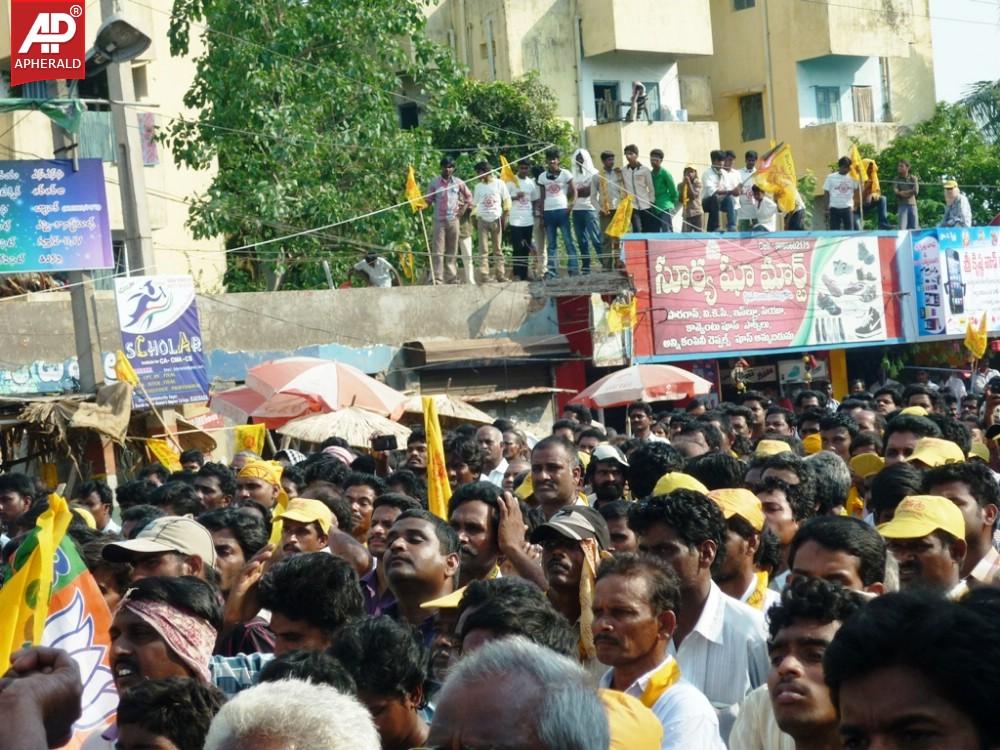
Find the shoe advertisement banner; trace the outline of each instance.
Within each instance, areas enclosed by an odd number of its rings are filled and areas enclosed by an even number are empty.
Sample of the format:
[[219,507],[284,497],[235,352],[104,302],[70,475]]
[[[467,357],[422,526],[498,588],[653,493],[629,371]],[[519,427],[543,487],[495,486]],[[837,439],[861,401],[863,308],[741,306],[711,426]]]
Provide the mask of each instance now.
[[992,332],[1000,328],[1000,227],[973,227],[969,228],[939,228],[912,233],[912,246],[918,334],[923,337],[964,335],[970,318],[978,325],[983,313],[987,313],[987,329]]
[[[835,235],[826,233],[803,236],[781,236],[655,239],[648,240],[650,312],[654,355],[685,355],[708,352],[737,356],[766,350],[814,347],[818,349],[879,342],[887,339],[879,236],[856,233]],[[885,238],[894,250],[895,238]]]

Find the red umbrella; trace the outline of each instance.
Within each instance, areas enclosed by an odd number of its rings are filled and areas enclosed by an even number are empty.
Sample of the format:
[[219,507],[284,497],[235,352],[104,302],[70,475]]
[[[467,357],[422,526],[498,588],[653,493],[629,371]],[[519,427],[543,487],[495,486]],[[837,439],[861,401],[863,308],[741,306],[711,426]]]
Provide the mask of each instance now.
[[713,386],[712,382],[681,368],[669,365],[635,365],[617,371],[600,379],[572,398],[569,403],[586,405],[591,408],[607,408],[626,405],[635,401],[681,400],[710,393]]

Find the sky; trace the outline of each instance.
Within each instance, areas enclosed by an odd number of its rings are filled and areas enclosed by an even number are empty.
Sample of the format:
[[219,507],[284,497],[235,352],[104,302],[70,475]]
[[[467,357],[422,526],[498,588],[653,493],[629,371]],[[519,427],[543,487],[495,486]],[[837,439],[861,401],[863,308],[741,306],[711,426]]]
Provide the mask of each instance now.
[[953,102],[961,98],[970,84],[980,80],[1000,80],[1000,0],[931,0],[930,6],[937,100]]

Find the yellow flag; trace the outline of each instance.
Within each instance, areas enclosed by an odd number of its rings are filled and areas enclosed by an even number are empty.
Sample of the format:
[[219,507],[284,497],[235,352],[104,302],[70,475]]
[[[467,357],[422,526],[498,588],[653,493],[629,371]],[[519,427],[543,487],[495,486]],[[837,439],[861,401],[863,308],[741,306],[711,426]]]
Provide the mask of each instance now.
[[626,233],[631,232],[631,219],[633,210],[632,195],[626,195],[619,204],[612,219],[605,230],[605,234],[612,237],[621,237]]
[[182,470],[179,454],[172,444],[163,439],[149,439],[146,443],[148,448],[157,461],[172,472]]
[[967,329],[964,344],[975,359],[980,359],[984,356],[987,346],[988,341],[987,328],[987,313],[984,312],[977,330],[973,328],[973,323],[971,315],[967,322]]
[[776,147],[762,156],[757,165],[757,170],[753,176],[754,183],[764,192],[773,196],[780,210],[784,213],[789,213],[795,210],[798,193],[796,170],[790,146],[783,142]]
[[10,655],[27,643],[40,644],[49,609],[51,590],[53,585],[55,552],[61,542],[72,519],[72,515],[65,500],[53,494],[49,499],[49,507],[37,520],[34,532],[21,545],[27,551],[26,559],[15,554],[15,573],[0,589],[0,649],[0,669],[6,670],[10,663]]
[[427,448],[426,468],[428,507],[429,511],[444,520],[448,520],[448,502],[451,496],[451,490],[446,467],[441,429],[433,398],[425,396],[422,401]]
[[501,164],[500,179],[503,181],[517,184],[517,180],[516,176],[505,156],[500,155],[499,159]]
[[423,197],[421,191],[416,182],[414,170],[412,166],[408,167],[405,191],[405,197],[409,202],[412,213],[425,209],[428,205],[426,201]]
[[235,448],[234,452],[251,451],[258,455],[262,454],[265,445],[266,437],[266,426],[263,424],[253,424],[237,426],[234,431],[235,441]]
[[116,351],[115,372],[119,381],[128,383],[133,386],[137,386],[139,381],[137,374],[131,364],[122,350]]
[[856,144],[852,144],[849,155],[851,161],[850,176],[859,182],[862,188],[866,180],[864,160],[861,155]]
[[616,301],[611,305],[607,315],[608,328],[610,333],[618,333],[630,329],[634,329],[636,325],[636,298],[634,297],[627,302],[622,302]]
[[865,179],[871,179],[871,185],[870,194],[876,198],[881,196],[881,190],[877,163],[872,159],[863,159]]

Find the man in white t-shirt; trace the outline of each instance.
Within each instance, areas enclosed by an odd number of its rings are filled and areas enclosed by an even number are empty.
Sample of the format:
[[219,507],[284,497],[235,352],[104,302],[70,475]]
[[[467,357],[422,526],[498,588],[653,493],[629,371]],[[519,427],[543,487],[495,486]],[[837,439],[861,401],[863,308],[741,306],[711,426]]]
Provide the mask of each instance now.
[[537,184],[544,197],[543,204],[543,218],[546,235],[546,246],[548,254],[548,263],[545,279],[555,278],[558,274],[558,252],[557,235],[561,232],[567,255],[567,270],[571,276],[579,275],[579,267],[576,248],[571,235],[568,203],[576,199],[575,184],[571,173],[560,166],[561,152],[557,148],[550,148],[545,153],[548,168],[537,177]]
[[765,231],[774,232],[777,228],[777,220],[778,208],[774,200],[761,190],[757,185],[752,185],[749,203],[752,214],[751,225],[753,231]]
[[507,183],[507,188],[511,198],[511,208],[509,214],[510,237],[513,248],[512,274],[515,279],[524,281],[528,280],[528,259],[533,248],[533,231],[536,217],[540,216],[541,210],[539,203],[540,194],[539,189],[530,175],[530,163],[526,160],[522,160],[517,163],[517,172],[516,181]]
[[493,254],[493,278],[501,282],[506,280],[502,242],[502,234],[506,216],[511,202],[505,182],[495,177],[487,161],[479,161],[475,167],[479,179],[473,192],[473,204],[477,217],[480,256],[478,272],[480,283],[490,279],[490,255]]
[[394,285],[401,285],[400,279],[397,270],[383,258],[378,256],[374,252],[368,251],[363,260],[354,265],[349,272],[349,280],[355,275],[361,275],[369,287],[389,288]]
[[727,212],[727,231],[734,231],[738,230],[738,215],[741,204],[741,197],[744,187],[741,182],[740,171],[732,168],[737,154],[731,150],[726,150],[723,162],[723,182],[732,199]]
[[753,228],[756,222],[756,218],[752,204],[753,197],[752,190],[754,184],[752,177],[755,172],[755,168],[758,157],[757,151],[749,150],[745,154],[745,168],[738,171],[741,192],[740,203],[737,213],[739,231],[747,231]]
[[827,220],[828,228],[832,231],[853,231],[854,227],[853,211],[854,197],[859,188],[859,183],[849,175],[851,164],[850,158],[845,156],[838,159],[838,171],[827,176],[824,183],[824,194],[827,201]]
[[[735,213],[732,196],[727,188],[723,163],[726,157],[726,152],[721,150],[713,150],[710,155],[711,165],[709,169],[705,171],[701,178],[702,190],[701,196],[703,210],[707,217],[707,224],[706,231],[715,232],[720,230],[721,215],[725,213],[727,230],[731,213],[735,219]],[[731,229],[735,230],[735,221]]]

